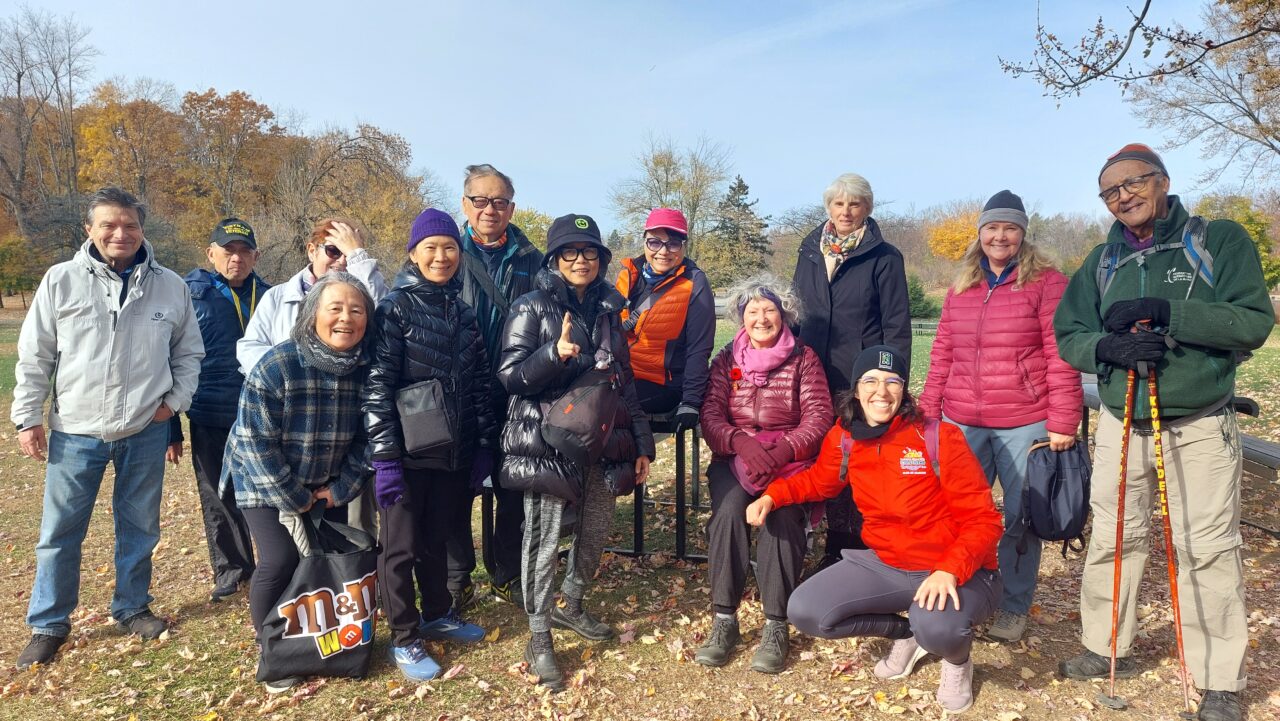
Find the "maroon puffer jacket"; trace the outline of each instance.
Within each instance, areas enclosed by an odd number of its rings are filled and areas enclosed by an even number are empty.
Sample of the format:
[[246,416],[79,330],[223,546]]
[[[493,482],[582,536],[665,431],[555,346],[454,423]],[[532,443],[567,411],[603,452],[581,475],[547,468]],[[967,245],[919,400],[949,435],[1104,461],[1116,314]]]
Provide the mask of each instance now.
[[796,348],[788,358],[770,374],[765,385],[758,387],[744,380],[733,380],[735,365],[731,342],[724,347],[711,364],[708,387],[701,410],[701,427],[703,436],[716,459],[723,460],[735,455],[730,442],[739,429],[754,434],[762,430],[780,430],[786,432],[785,440],[793,447],[795,460],[806,460],[816,457],[825,434],[833,425],[834,413],[824,369],[815,352],[797,339]]
[[932,352],[929,370],[919,405],[925,416],[936,418],[945,413],[948,418],[961,424],[993,428],[1013,428],[1047,420],[1047,430],[1063,434],[1074,434],[1081,420],[1083,400],[1080,374],[1058,356],[1052,318],[1067,284],[1067,277],[1051,268],[1018,289],[1014,284],[1019,269],[1014,269],[1006,280],[989,292],[984,281],[957,295],[948,290]]

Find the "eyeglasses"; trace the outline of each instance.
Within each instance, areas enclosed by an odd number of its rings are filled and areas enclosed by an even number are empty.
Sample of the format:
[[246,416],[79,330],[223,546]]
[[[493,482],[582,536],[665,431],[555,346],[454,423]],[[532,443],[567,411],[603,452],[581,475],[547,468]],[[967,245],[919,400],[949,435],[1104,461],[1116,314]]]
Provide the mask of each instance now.
[[332,260],[338,260],[344,256],[343,252],[335,246],[326,244],[323,247],[325,254]]
[[1159,170],[1125,179],[1118,184],[1104,190],[1099,193],[1099,198],[1106,203],[1110,203],[1118,199],[1121,187],[1132,195],[1146,188],[1148,179],[1157,176],[1164,175]]
[[565,248],[558,251],[559,257],[566,262],[575,262],[580,256],[587,261],[597,261],[600,255],[600,248],[593,246],[579,249],[571,247]]
[[665,242],[655,237],[645,238],[644,243],[646,248],[651,251],[657,252],[664,248],[670,253],[674,253],[680,251],[684,244],[683,240],[673,238],[669,239]]
[[905,385],[904,381],[900,378],[896,377],[891,377],[882,379],[872,376],[864,376],[857,381],[858,386],[861,390],[869,393],[878,390],[882,385],[891,393],[901,392]]
[[483,209],[492,204],[495,210],[500,211],[504,211],[510,207],[512,200],[505,198],[492,198],[485,196],[475,195],[477,196],[464,196],[476,209]]

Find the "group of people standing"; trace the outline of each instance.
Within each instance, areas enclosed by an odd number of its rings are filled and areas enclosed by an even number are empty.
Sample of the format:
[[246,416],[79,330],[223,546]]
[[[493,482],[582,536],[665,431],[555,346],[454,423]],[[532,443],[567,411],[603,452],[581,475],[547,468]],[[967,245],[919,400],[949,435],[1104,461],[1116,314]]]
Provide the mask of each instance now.
[[[540,684],[565,687],[551,629],[607,641],[616,631],[584,605],[613,516],[615,498],[646,480],[656,449],[648,418],[662,415],[677,431],[699,426],[709,446],[711,626],[694,660],[709,667],[727,664],[743,637],[736,617],[750,571],[752,528],[757,527],[755,576],[766,618],[750,667],[768,674],[785,669],[791,627],[818,637],[877,636],[895,640],[874,675],[902,679],[930,652],[942,658],[938,703],[957,714],[972,705],[972,630],[993,617],[985,635],[1011,643],[1025,634],[1039,571],[1040,542],[1024,543],[1020,508],[1030,446],[1045,437],[1054,451],[1073,446],[1083,410],[1080,371],[1096,373],[1103,402],[1093,494],[1094,528],[1081,589],[1085,652],[1059,666],[1071,679],[1108,676],[1116,456],[1126,370],[1150,363],[1164,378],[1165,465],[1184,592],[1183,628],[1191,673],[1205,691],[1199,719],[1239,719],[1247,638],[1239,550],[1239,439],[1229,402],[1236,361],[1265,340],[1273,323],[1256,249],[1238,223],[1212,220],[1202,243],[1211,280],[1183,252],[1187,218],[1157,154],[1132,144],[1108,159],[1099,176],[1100,197],[1117,219],[1108,241],[1141,261],[1109,263],[1100,245],[1070,281],[1051,266],[1027,235],[1029,219],[1019,196],[1004,190],[988,200],[946,299],[923,393],[910,394],[911,335],[903,255],[880,234],[870,185],[860,175],[842,174],[822,195],[829,218],[803,240],[791,285],[762,276],[742,282],[726,301],[738,333],[713,359],[715,308],[707,278],[685,254],[689,228],[679,210],[656,208],[645,222],[642,255],[620,260],[616,283],[608,282],[612,254],[592,217],[570,214],[551,223],[544,255],[513,225],[514,183],[491,165],[470,166],[464,183],[462,228],[443,210],[425,209],[409,227],[404,264],[388,289],[356,220],[330,217],[317,223],[306,245],[308,267],[275,288],[252,272],[258,245],[249,224],[231,217],[215,228],[208,250],[210,265],[181,279],[157,265],[141,233],[144,207],[125,192],[107,188],[89,204],[86,242],[74,260],[49,270],[23,327],[13,416],[24,454],[50,459],[29,624],[34,633],[18,664],[49,663],[68,635],[78,587],[79,548],[106,461],[116,463],[117,584],[112,614],[128,631],[153,639],[166,625],[149,611],[150,552],[157,539],[161,464],[183,452],[176,412],[187,412],[218,601],[248,583],[252,621],[258,631],[299,561],[290,518],[319,513],[378,534],[381,596],[396,665],[411,680],[431,679],[441,672],[425,641],[478,642],[485,632],[463,617],[475,599],[472,500],[486,486],[497,500],[489,591],[524,608],[530,631],[524,657]],[[572,459],[542,433],[550,403],[592,371],[612,368],[621,404],[597,461]],[[1134,412],[1139,440],[1130,452],[1124,598],[1117,644],[1118,675],[1137,673],[1131,651],[1153,480],[1149,414]],[[444,422],[425,435],[399,400],[424,384],[438,393]],[[809,532],[826,515],[826,544],[815,572],[802,582]],[[560,538],[573,536],[556,602]],[[51,439],[45,444],[42,405],[51,396]],[[997,479],[1003,488],[1003,519],[990,493]]]

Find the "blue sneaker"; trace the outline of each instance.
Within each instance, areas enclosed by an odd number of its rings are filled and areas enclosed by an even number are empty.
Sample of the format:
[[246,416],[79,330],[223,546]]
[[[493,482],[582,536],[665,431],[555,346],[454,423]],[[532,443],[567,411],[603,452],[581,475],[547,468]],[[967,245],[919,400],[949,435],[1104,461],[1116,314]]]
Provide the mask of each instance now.
[[456,610],[452,609],[442,617],[429,621],[423,620],[419,627],[419,635],[430,640],[444,640],[465,643],[475,643],[481,641],[485,635],[483,628],[462,619]]
[[425,681],[433,679],[440,675],[442,668],[427,652],[422,640],[416,640],[405,646],[392,646],[392,658],[404,676],[412,681]]

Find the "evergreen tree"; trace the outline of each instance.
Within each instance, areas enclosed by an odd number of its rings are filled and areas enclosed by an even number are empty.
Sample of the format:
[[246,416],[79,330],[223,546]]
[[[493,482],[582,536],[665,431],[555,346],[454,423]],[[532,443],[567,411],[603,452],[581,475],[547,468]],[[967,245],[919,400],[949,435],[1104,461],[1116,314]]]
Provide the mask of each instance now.
[[725,285],[764,269],[768,256],[773,254],[766,232],[770,217],[759,217],[754,208],[758,200],[749,200],[749,187],[742,177],[737,175],[713,213],[714,225],[709,233],[708,242],[700,245],[697,261],[710,278],[721,282],[716,286]]

